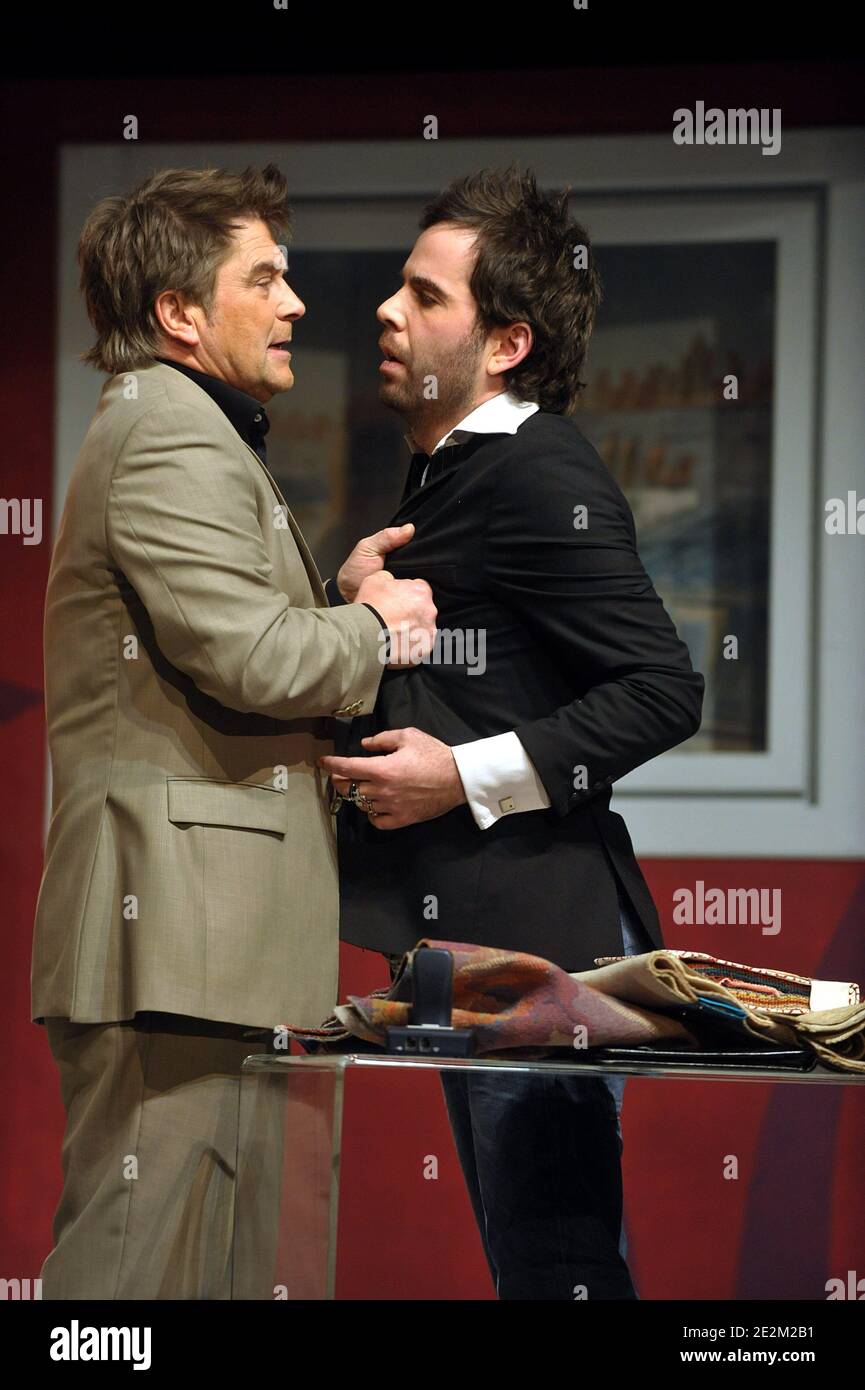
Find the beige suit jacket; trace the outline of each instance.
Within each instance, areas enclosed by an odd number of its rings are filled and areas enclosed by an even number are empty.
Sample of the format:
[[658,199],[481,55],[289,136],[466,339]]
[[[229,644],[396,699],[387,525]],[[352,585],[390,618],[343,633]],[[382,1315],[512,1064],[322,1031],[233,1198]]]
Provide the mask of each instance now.
[[158,364],[107,381],[74,469],[52,558],[45,611],[46,708],[53,781],[52,815],[34,933],[32,973],[32,1018],[59,1015],[81,1022],[126,1019],[139,1010],[158,1010],[249,1025],[318,1024],[337,1002],[338,892],[335,833],[317,757],[332,750],[332,715],[370,712],[382,675],[379,620],[361,603],[330,608],[316,566],[273,478],[205,391],[171,366]]

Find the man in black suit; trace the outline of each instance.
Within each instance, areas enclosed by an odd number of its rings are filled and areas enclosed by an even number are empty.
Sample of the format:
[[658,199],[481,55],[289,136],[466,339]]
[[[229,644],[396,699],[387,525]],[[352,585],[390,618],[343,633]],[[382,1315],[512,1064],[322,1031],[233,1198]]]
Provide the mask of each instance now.
[[[343,939],[397,959],[423,935],[510,948],[545,957],[569,971],[591,969],[595,957],[661,948],[659,919],[622,818],[610,810],[611,785],[616,779],[692,735],[699,728],[703,683],[639,560],[631,509],[593,447],[570,419],[601,290],[587,232],[568,218],[566,195],[544,196],[530,173],[482,171],[455,183],[427,206],[398,291],[381,306],[381,400],[405,417],[413,458],[394,524],[414,523],[414,539],[385,558],[391,574],[428,580],[438,605],[439,638],[421,665],[385,671],[374,713],[352,721],[341,754],[320,760],[343,798],[338,817]],[[634,1298],[621,1230],[621,1086],[611,1079],[443,1072],[447,1108],[493,1278],[501,1298]],[[338,598],[350,601],[363,577],[355,559],[337,575]]]

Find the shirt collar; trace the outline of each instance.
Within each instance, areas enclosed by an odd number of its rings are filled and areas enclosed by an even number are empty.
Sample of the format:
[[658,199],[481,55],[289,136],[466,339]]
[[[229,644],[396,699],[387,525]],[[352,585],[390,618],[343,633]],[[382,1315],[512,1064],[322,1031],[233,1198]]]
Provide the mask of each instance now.
[[[470,413],[437,442],[433,450],[433,454],[443,447],[456,446],[475,434],[495,434],[502,433],[515,434],[523,422],[540,408],[537,403],[520,401],[510,392],[504,391],[473,409]],[[410,432],[403,437],[412,453],[423,452]]]
[[167,358],[159,357],[155,360],[174,368],[186,375],[204,390],[222,410],[241,438],[257,453],[263,448],[263,439],[271,426],[263,405],[249,394],[216,377]]

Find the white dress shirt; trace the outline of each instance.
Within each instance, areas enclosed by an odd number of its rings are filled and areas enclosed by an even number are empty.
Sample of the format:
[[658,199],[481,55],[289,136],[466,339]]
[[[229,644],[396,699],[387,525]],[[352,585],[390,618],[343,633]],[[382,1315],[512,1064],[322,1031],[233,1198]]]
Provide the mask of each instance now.
[[[503,815],[548,808],[551,803],[539,776],[525,749],[515,732],[506,732],[452,747],[452,751],[473,817],[480,828],[487,829]],[[522,423],[539,409],[538,404],[522,402],[506,391],[478,406],[438,442],[432,452],[461,443],[475,434],[490,433],[516,433]],[[405,440],[414,454],[421,450],[410,434]],[[426,479],[426,469],[422,478],[422,486]]]

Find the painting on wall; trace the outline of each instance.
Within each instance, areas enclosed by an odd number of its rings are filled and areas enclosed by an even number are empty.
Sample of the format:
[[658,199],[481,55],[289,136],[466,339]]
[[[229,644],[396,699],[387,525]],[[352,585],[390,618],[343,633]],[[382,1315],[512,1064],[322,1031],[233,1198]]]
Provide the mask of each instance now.
[[[768,641],[773,362],[774,249],[771,243],[602,246],[599,253],[606,291],[589,349],[575,423],[592,442],[633,507],[642,560],[706,683],[702,728],[683,747],[688,752],[762,752],[767,746]],[[358,539],[388,523],[400,495],[409,458],[400,419],[378,402],[376,307],[398,284],[401,256],[394,251],[361,249],[336,252],[293,252],[291,278],[308,311],[295,327],[295,389],[272,402],[268,447],[273,469],[310,544],[324,578],[333,573]]]
[[[767,709],[771,451],[772,447],[771,258],[746,245],[722,248],[726,264],[738,253],[747,263],[748,274],[738,278],[695,276],[712,251],[701,245],[690,268],[687,247],[605,248],[606,266],[618,258],[640,263],[651,278],[649,294],[627,270],[613,284],[630,284],[636,291],[627,307],[615,287],[612,323],[602,319],[591,340],[586,369],[587,385],[575,418],[626,495],[634,513],[641,558],[707,685],[701,731],[683,747],[688,751],[762,751],[767,745]],[[761,265],[765,292],[755,312],[753,278]],[[736,288],[751,301],[736,315]],[[717,312],[709,312],[713,292],[718,302]]]

